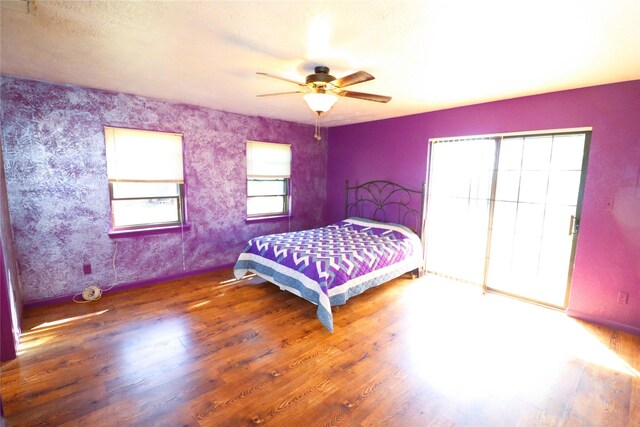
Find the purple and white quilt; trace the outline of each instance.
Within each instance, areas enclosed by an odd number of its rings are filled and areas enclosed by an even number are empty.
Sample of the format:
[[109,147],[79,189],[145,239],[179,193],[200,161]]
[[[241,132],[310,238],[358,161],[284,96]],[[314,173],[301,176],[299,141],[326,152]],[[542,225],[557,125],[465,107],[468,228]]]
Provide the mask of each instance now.
[[423,262],[422,245],[418,236],[406,227],[396,224],[388,224],[357,218],[351,218],[329,226],[305,231],[260,236],[250,240],[235,264],[234,275],[238,279],[251,272],[317,305],[317,315],[323,325],[333,332],[333,322],[331,306],[344,304],[349,298],[422,266]]

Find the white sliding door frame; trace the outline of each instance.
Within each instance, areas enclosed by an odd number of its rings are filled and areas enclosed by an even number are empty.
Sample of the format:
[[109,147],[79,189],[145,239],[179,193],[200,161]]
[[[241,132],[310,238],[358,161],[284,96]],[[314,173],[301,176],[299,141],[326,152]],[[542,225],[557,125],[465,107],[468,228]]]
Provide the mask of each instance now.
[[[591,130],[590,126],[585,128],[557,129],[541,131],[507,133],[451,138],[434,138],[429,140],[429,147],[427,161],[426,183],[428,183],[427,194],[424,244],[425,248],[425,271],[436,274],[481,285],[483,292],[493,292],[503,294],[534,303],[565,311],[568,304],[573,273],[573,266],[577,244],[578,228],[581,215],[587,169],[590,144]],[[496,190],[498,183],[499,159],[502,139],[517,136],[525,137],[538,136],[551,136],[570,135],[572,134],[584,134],[584,146],[580,179],[576,204],[575,223],[571,246],[564,302],[562,306],[549,303],[524,296],[488,287],[491,248],[496,199]],[[465,280],[455,275],[431,270],[429,263],[429,239],[440,225],[434,223],[432,216],[434,199],[432,192],[434,162],[438,160],[434,148],[435,144],[460,141],[483,140],[494,139],[495,143],[493,170],[488,209],[488,220],[486,226],[486,242],[484,256],[484,269],[480,284],[473,280]],[[452,218],[457,213],[452,212]]]

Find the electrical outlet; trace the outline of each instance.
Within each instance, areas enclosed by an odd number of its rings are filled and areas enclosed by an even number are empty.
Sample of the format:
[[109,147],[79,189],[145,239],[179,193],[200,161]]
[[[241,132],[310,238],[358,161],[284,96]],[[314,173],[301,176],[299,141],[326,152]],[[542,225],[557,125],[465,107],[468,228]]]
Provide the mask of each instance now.
[[89,263],[84,263],[83,266],[83,273],[86,275],[91,274],[92,272],[91,264]]
[[608,198],[606,199],[605,200],[605,210],[609,211],[613,210],[614,200],[613,198]]
[[620,291],[618,293],[617,299],[617,303],[622,304],[628,304],[629,293]]

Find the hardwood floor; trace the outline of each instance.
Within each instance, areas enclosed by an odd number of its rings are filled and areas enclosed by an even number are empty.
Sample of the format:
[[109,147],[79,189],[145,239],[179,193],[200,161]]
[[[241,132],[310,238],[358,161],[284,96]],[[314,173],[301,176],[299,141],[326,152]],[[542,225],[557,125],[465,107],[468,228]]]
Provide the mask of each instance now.
[[494,295],[482,295],[476,288],[431,276],[415,280],[401,278],[367,292],[334,309],[335,333],[329,333],[315,317],[316,306],[268,284],[254,286],[245,282],[228,282],[232,271],[228,270],[131,290],[106,293],[101,300],[85,305],[70,303],[25,311],[19,358],[2,366],[1,393],[10,426],[36,425],[203,426],[268,424],[301,426],[348,425],[593,426],[640,426],[640,337],[569,319],[565,314]]

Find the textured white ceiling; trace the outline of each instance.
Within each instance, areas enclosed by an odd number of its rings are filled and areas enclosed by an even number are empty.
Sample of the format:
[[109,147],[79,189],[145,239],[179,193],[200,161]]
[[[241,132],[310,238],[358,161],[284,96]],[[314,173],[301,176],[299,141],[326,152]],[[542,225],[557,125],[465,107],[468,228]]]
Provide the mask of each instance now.
[[257,71],[281,75],[300,81],[318,65],[327,65],[336,78],[361,69],[373,74],[377,79],[348,88],[352,90],[393,96],[388,105],[341,97],[334,108],[322,118],[321,126],[349,124],[507,98],[640,78],[640,0],[478,0],[370,1],[225,2],[205,1],[34,1],[28,14],[18,1],[1,9],[1,73],[7,75],[85,86],[205,106],[221,110],[312,124],[314,118],[299,94],[257,99],[256,94],[293,90],[296,86],[255,75]]

